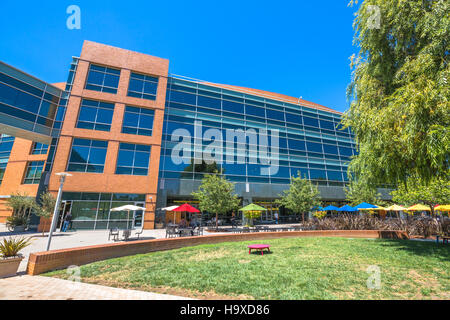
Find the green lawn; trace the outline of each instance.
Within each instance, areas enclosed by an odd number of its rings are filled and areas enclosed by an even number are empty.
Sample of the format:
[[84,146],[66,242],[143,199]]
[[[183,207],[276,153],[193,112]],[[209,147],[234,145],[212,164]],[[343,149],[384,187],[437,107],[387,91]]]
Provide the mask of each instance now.
[[[450,299],[450,246],[431,242],[398,240],[326,238],[291,238],[271,240],[225,243],[192,247],[107,260],[86,265],[81,267],[81,281],[118,287],[175,294],[200,298],[295,299]],[[366,269],[371,265],[377,265],[381,271],[381,289],[368,289],[366,284],[369,276]],[[272,254],[248,254],[247,245],[252,243],[266,243],[272,246]],[[65,270],[45,274],[49,276],[64,278],[70,277]]]

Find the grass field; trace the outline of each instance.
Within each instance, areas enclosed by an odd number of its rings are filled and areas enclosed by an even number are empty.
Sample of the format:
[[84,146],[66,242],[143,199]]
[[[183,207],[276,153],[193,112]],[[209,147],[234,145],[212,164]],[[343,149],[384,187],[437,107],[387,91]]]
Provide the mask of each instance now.
[[[271,246],[272,254],[248,254],[247,245],[261,241],[235,242],[199,246],[112,259],[81,266],[81,277],[83,282],[93,283],[116,287],[182,295],[196,298],[235,299],[450,299],[450,246],[422,241],[368,239],[323,238],[288,238],[263,241]],[[367,268],[373,265],[380,267],[381,289],[368,289],[367,280],[372,274],[367,272]],[[63,278],[69,277],[65,270],[59,270],[45,275]]]

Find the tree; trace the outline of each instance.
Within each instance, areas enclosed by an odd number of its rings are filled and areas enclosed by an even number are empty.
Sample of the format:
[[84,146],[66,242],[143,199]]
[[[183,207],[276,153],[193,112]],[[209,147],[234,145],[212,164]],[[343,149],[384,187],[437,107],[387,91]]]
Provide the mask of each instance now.
[[380,203],[381,194],[377,192],[377,187],[370,185],[366,182],[362,180],[350,179],[350,183],[349,183],[348,187],[343,187],[345,192],[347,201],[349,201],[351,206],[355,206],[362,202],[366,202],[372,204],[376,204]]
[[412,177],[408,179],[406,184],[400,184],[397,189],[391,192],[392,198],[394,202],[409,206],[418,203],[422,203],[430,206],[433,214],[434,214],[434,206],[438,204],[446,204],[450,203],[450,173],[448,173],[447,178],[435,178],[430,183],[426,184],[417,177]]
[[216,214],[216,230],[218,227],[218,214],[225,214],[231,210],[238,208],[240,200],[234,192],[234,184],[228,181],[223,175],[216,172],[215,174],[209,174],[205,175],[200,186],[199,187],[197,192],[193,192],[192,194],[199,202],[199,206],[202,211],[207,211]]
[[[45,218],[49,218],[52,216],[56,203],[56,199],[50,192],[46,191],[39,196],[40,204],[37,209],[35,213],[38,216]],[[42,229],[43,235],[45,234],[45,228]]]
[[350,127],[355,136],[358,153],[351,161],[349,169],[365,180],[375,184],[380,183],[396,184],[400,181],[405,183],[408,177],[418,177],[426,185],[436,176],[442,177],[449,166],[448,162],[450,151],[450,87],[448,83],[449,71],[449,48],[448,43],[450,28],[450,2],[443,0],[404,1],[394,0],[366,0],[359,6],[354,23],[355,33],[354,42],[360,47],[359,54],[351,56],[352,81],[347,90],[348,98],[352,101],[349,109],[343,116],[343,127]]
[[36,205],[35,199],[27,195],[26,193],[22,194],[19,192],[11,195],[6,201],[6,205],[13,211],[13,215],[19,217],[28,219],[31,210],[37,208],[37,203]]
[[284,191],[280,196],[280,198],[275,201],[277,204],[281,205],[295,213],[301,213],[303,223],[305,220],[304,213],[309,211],[315,206],[320,206],[320,193],[317,188],[308,180],[300,178],[300,172],[298,172],[298,177],[291,177],[290,188]]

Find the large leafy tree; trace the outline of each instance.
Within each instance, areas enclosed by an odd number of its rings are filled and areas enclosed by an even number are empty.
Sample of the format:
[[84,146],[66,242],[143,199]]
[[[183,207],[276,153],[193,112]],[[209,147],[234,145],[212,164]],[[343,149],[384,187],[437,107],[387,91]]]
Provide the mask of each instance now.
[[[450,189],[449,178],[435,178],[426,184],[417,177],[412,177],[408,179],[406,184],[399,184],[397,189],[391,192],[394,202],[409,206],[417,203],[421,203],[429,205],[433,211],[435,205],[440,204],[446,204],[450,203]],[[450,174],[446,177],[450,176]]]
[[219,214],[223,215],[230,211],[238,208],[240,200],[235,193],[235,188],[233,183],[228,181],[223,175],[219,173],[213,174],[206,174],[202,180],[197,192],[193,192],[192,194],[199,202],[199,206],[202,211],[207,211],[216,214],[216,229],[218,226],[218,216]]
[[381,195],[377,190],[375,186],[369,184],[362,180],[354,180],[352,179],[347,187],[343,187],[346,194],[346,198],[350,203],[350,205],[354,206],[359,204],[362,202],[366,202],[372,204],[380,204],[381,200],[380,201]]
[[449,76],[450,2],[445,0],[366,0],[359,6],[354,23],[355,33],[354,43],[359,46],[359,53],[351,57],[352,81],[348,88],[348,94],[351,104],[343,119],[344,126],[350,126],[354,132],[359,154],[350,162],[349,171],[359,178],[372,183],[405,183],[408,177],[418,177],[422,183],[427,184],[435,177],[443,177],[449,166],[450,142],[450,108],[449,101],[450,93]]
[[291,177],[290,188],[284,191],[276,201],[280,205],[281,205],[295,213],[301,213],[303,223],[305,220],[304,212],[308,212],[314,207],[320,205],[320,193],[317,188],[310,181],[306,179],[302,179],[299,172],[297,177]]

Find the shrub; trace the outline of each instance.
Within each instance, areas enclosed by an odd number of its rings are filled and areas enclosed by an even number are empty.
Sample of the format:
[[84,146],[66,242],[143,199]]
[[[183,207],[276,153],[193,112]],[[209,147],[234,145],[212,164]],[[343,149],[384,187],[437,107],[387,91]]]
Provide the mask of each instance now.
[[23,237],[19,238],[15,238],[9,237],[9,239],[4,238],[2,243],[1,241],[0,244],[0,251],[1,255],[3,258],[19,256],[19,251],[31,244],[30,239],[31,238],[25,238]]
[[22,216],[11,216],[6,218],[6,225],[7,227],[26,226],[28,221],[27,222],[27,218]]

